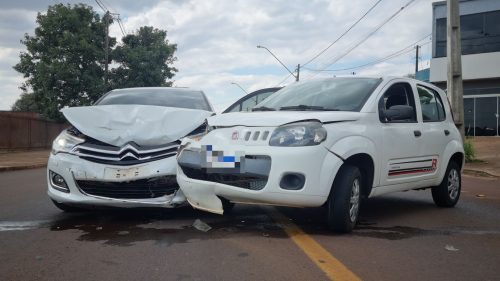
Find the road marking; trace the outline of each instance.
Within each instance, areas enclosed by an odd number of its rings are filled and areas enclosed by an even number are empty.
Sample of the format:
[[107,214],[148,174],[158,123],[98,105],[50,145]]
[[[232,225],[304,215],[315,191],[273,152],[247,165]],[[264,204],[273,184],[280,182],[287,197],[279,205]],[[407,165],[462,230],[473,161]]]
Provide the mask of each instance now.
[[42,226],[48,222],[46,221],[1,221],[0,224],[0,232],[9,231],[17,231],[28,230],[38,228]]
[[337,259],[333,256],[317,242],[311,237],[302,231],[297,225],[290,221],[288,217],[279,212],[276,208],[270,208],[268,211],[272,219],[281,225],[287,234],[302,251],[325,273],[330,280],[361,280],[356,274],[351,271]]

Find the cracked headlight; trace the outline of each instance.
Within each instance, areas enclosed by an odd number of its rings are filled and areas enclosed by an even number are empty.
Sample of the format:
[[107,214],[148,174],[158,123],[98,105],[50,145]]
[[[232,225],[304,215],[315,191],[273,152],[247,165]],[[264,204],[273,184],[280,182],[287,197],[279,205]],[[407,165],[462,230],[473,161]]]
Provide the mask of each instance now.
[[188,134],[186,137],[187,138],[197,141],[201,140],[202,137],[206,135],[211,127],[208,126],[208,123],[206,119],[205,122],[197,128]]
[[287,146],[291,147],[304,146],[311,146],[318,145],[326,139],[327,135],[326,129],[325,129],[320,122],[314,121],[309,121],[305,122],[300,122],[284,125],[277,128],[273,133],[269,141],[269,146]]
[[52,147],[52,154],[56,154],[60,152],[64,152],[68,153],[77,145],[86,141],[82,138],[74,136],[70,134],[69,134],[67,130],[64,130],[59,134],[53,142]]

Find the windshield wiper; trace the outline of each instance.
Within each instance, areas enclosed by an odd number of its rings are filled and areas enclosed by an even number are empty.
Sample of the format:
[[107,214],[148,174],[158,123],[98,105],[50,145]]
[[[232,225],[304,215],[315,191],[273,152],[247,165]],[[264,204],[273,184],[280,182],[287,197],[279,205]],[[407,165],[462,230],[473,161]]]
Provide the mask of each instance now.
[[321,106],[317,106],[301,105],[297,105],[295,106],[290,106],[280,107],[279,110],[288,110],[307,111],[339,111],[339,109],[330,108],[326,108]]
[[260,107],[252,108],[252,111],[277,111],[275,110],[277,109],[268,107],[262,106]]

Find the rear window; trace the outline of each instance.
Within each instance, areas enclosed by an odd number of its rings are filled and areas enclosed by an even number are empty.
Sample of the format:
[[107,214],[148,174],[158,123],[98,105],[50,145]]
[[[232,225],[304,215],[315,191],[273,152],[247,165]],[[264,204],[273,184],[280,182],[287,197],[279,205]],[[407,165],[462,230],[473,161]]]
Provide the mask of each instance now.
[[109,92],[96,102],[96,105],[110,105],[125,104],[146,105],[150,105],[170,107],[174,107],[212,111],[212,110],[204,94],[200,91],[183,90],[172,88],[150,89],[152,88],[139,88],[135,89],[126,89],[114,90]]

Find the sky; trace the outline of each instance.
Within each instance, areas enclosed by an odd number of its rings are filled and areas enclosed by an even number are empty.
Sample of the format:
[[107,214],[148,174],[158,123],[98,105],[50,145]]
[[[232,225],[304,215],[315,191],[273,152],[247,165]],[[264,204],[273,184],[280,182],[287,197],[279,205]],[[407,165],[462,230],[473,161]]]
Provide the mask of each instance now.
[[[293,72],[299,64],[303,65],[330,45],[380,0],[199,0],[195,1],[169,0],[103,0],[105,6],[112,12],[119,13],[126,33],[134,33],[139,27],[147,25],[166,30],[169,42],[177,44],[175,67],[179,70],[173,78],[174,86],[187,87],[203,90],[217,111],[221,111],[246,94],[234,82],[248,92],[268,87],[283,86],[294,83],[294,78],[268,51],[256,45],[265,46],[273,53]],[[430,37],[432,26],[432,0],[415,0],[394,18],[374,32],[383,22],[411,0],[382,0],[355,27],[318,57],[300,70],[300,81],[325,77],[353,75],[360,76],[382,76],[386,75],[403,76],[415,72],[415,51],[410,50],[417,40],[421,44],[419,69],[428,68],[431,50]],[[19,60],[19,53],[26,49],[20,42],[25,33],[34,34],[37,12],[45,13],[48,6],[57,3],[82,3],[92,6],[100,15],[104,13],[94,0],[67,1],[47,0],[1,0],[0,5],[0,110],[9,110],[22,92],[19,88],[24,78],[12,68]],[[407,52],[394,58],[351,70],[335,71],[316,71],[346,69],[374,62],[410,46]],[[122,33],[117,23],[110,26],[110,34],[120,42]]]

